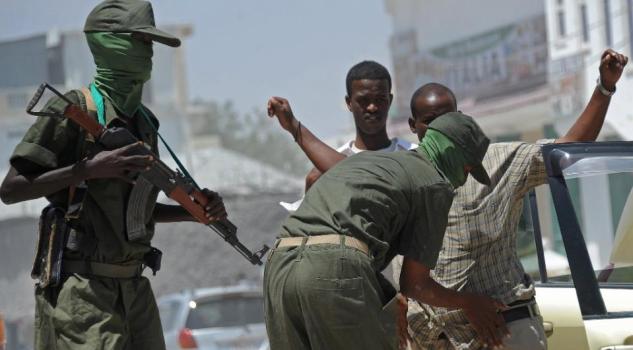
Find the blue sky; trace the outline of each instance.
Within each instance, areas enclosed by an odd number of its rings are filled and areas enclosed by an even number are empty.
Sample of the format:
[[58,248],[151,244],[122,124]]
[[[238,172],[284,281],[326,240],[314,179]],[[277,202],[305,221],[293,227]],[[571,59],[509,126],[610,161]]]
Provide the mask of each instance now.
[[[374,59],[391,68],[388,42],[391,31],[391,25],[382,0],[331,0],[309,1],[285,0],[234,0],[230,1],[188,0],[152,1],[158,25],[188,23],[193,25],[193,35],[185,41],[188,67],[189,94],[191,98],[197,97],[222,101],[230,98],[241,112],[247,112],[255,108],[263,109],[269,96],[278,95],[289,99],[297,116],[318,134],[324,137],[332,136],[353,126],[351,116],[344,106],[345,74],[352,65],[363,59]],[[65,29],[81,29],[87,14],[98,1],[76,0],[4,0],[0,16],[0,41],[42,32],[52,28]]]

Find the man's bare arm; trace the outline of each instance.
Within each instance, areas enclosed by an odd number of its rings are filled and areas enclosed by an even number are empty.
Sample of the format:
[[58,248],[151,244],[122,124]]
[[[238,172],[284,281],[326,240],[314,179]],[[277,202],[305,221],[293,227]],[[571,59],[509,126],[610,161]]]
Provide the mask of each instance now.
[[509,334],[504,321],[498,311],[507,307],[503,304],[489,297],[451,290],[440,285],[430,277],[430,269],[422,264],[412,259],[404,257],[400,280],[401,292],[407,297],[429,305],[463,310],[470,323],[484,342],[491,346],[500,346],[502,342],[502,336]]
[[[569,130],[566,135],[556,140],[556,143],[572,142],[595,141],[603,125],[610,101],[611,97],[603,95],[596,86],[589,102],[579,117]],[[600,80],[604,88],[610,91],[615,91],[615,87],[628,61],[628,57],[609,49],[602,54],[599,72],[600,70]]]
[[85,162],[81,162],[74,165],[54,170],[33,176],[27,176],[18,174],[17,170],[11,167],[6,176],[0,188],[0,197],[5,204],[11,204],[42,197],[51,194],[68,187],[78,184],[86,178],[85,171]]
[[272,97],[268,102],[268,115],[271,117],[276,116],[281,126],[290,133],[312,163],[322,174],[347,157],[326,144],[313,134],[309,129],[302,125],[295,117],[287,100],[280,97]]
[[112,151],[104,151],[97,154],[94,158],[83,160],[73,165],[36,174],[19,174],[15,168],[11,167],[0,187],[0,197],[4,203],[10,204],[38,198],[52,194],[69,186],[76,185],[87,179],[98,178],[116,178],[131,182],[127,174],[147,170],[154,160],[149,156],[126,156],[127,152],[131,151],[138,144],[131,144]]

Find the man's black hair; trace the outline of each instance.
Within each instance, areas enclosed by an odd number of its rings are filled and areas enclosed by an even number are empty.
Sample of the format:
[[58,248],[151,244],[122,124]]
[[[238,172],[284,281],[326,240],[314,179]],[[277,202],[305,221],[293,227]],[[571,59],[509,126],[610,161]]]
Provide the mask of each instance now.
[[369,79],[372,80],[387,80],[389,87],[389,91],[391,91],[391,77],[387,69],[382,65],[374,61],[369,61],[365,60],[353,66],[348,72],[346,79],[346,85],[347,95],[351,97],[351,89],[352,81],[357,80]]
[[415,109],[415,102],[418,97],[422,95],[430,94],[437,95],[441,95],[448,94],[451,98],[456,108],[457,100],[453,92],[447,87],[439,83],[432,82],[424,85],[417,89],[413,94],[410,101],[410,105],[411,113],[413,117],[417,117]]

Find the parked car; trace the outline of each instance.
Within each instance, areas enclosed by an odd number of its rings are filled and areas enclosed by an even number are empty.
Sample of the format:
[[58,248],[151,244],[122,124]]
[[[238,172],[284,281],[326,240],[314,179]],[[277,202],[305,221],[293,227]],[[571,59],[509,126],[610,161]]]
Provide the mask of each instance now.
[[[536,192],[550,196],[552,200],[540,198],[533,191],[530,195],[530,205],[538,264],[536,296],[542,316],[550,350],[565,349],[585,350],[633,349],[633,191],[633,142],[601,142],[595,143],[554,144],[544,146],[543,151],[548,177],[549,191],[543,189]],[[550,269],[545,252],[553,249],[567,258],[568,268],[561,270],[559,262],[555,269]],[[555,209],[555,213],[546,208],[548,203]],[[544,215],[552,219],[543,219]],[[551,226],[544,230],[542,226]]]
[[164,296],[158,299],[158,303],[166,344],[168,350],[194,349],[203,350],[258,350],[267,340],[264,322],[262,290],[260,286],[244,285],[238,286],[194,289]]

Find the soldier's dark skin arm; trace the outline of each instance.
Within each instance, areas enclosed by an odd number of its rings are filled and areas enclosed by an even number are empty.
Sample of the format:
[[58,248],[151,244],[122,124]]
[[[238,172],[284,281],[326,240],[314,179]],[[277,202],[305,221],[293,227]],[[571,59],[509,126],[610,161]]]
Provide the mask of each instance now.
[[451,290],[444,287],[432,279],[430,275],[430,269],[422,264],[410,258],[404,257],[400,280],[401,292],[408,298],[413,299],[429,305],[463,310],[467,318],[483,342],[492,347],[502,345],[504,336],[509,334],[502,316],[496,311],[506,309],[505,305],[500,302],[485,296]]
[[116,178],[129,181],[128,174],[147,170],[153,161],[152,156],[126,156],[128,152],[138,144],[132,144],[112,151],[102,151],[90,159],[85,159],[72,165],[40,173],[30,174],[20,174],[15,168],[11,167],[3,181],[0,187],[0,198],[4,203],[9,204],[35,199],[49,195],[71,186],[80,184],[83,180],[102,178]]
[[[130,182],[129,174],[141,172],[147,170],[154,160],[151,156],[126,156],[137,144],[132,144],[112,151],[102,151],[90,159],[85,159],[73,165],[37,174],[19,174],[15,168],[11,167],[0,187],[0,199],[6,204],[11,204],[43,197],[90,179],[103,178],[110,178],[119,179]],[[157,204],[154,213],[155,221],[162,222],[196,221],[193,217],[179,205],[171,205]],[[226,213],[222,199],[217,193],[204,188],[203,192],[209,197],[209,202],[205,209],[208,217],[214,220],[226,219]]]

